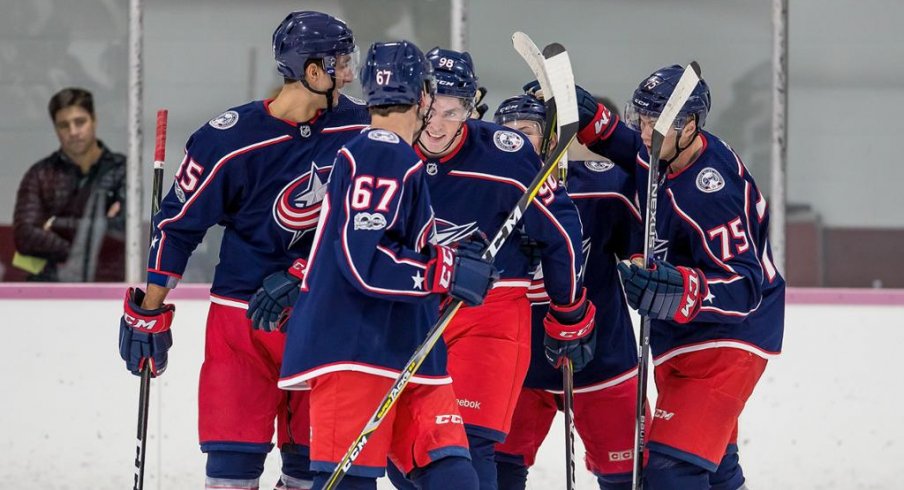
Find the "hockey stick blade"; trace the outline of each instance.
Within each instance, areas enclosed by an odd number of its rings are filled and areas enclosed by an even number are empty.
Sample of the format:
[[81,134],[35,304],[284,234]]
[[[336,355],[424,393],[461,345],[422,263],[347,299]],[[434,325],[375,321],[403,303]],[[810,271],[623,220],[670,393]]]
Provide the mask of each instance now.
[[[694,60],[685,69],[674,90],[667,101],[654,127],[651,139],[651,143],[648,176],[644,236],[644,264],[650,268],[657,237],[656,226],[656,210],[658,201],[659,177],[660,172],[659,163],[662,145],[667,134],[674,124],[678,114],[685,104],[699,81],[701,71],[698,63]],[[639,337],[638,368],[638,378],[635,419],[635,439],[633,455],[632,490],[641,490],[643,486],[642,477],[643,454],[645,442],[646,397],[648,381],[648,368],[650,352],[651,319],[645,315],[642,319]]]
[[[376,431],[409,382],[440,338],[448,325],[462,305],[461,300],[454,300],[444,311],[436,323],[429,331],[425,340],[419,345],[362,431],[352,443],[324,486],[322,490],[334,490],[357,459],[371,435]],[[560,75],[550,80],[553,94],[574,101],[575,111],[569,111],[564,121],[561,145],[546,159],[539,173],[530,184],[483,253],[483,258],[492,261],[508,237],[514,230],[526,210],[538,193],[562,157],[565,149],[575,139],[578,128],[578,120],[576,106],[576,99],[572,83],[570,96],[567,92],[569,88],[563,82],[568,79],[566,75]],[[558,71],[567,71],[572,79],[570,64],[562,64],[568,62],[567,52],[564,57],[558,56],[556,63]]]
[[558,129],[556,101],[551,89],[546,67],[545,59],[542,52],[530,38],[522,32],[515,32],[512,37],[513,46],[529,66],[540,86],[546,113],[546,120],[540,146],[540,157],[545,160],[548,155],[553,133]]
[[[560,139],[563,132],[562,125],[573,117],[577,120],[578,116],[574,77],[572,70],[561,70],[562,66],[571,66],[568,54],[564,47],[558,43],[552,43],[544,48],[543,54],[547,61],[547,71],[563,77],[562,83],[566,94],[570,94],[569,100],[563,100],[561,95],[556,102],[557,115],[555,122]],[[558,165],[559,179],[564,185],[566,181],[568,161],[566,148]],[[565,104],[561,109],[557,106]]]

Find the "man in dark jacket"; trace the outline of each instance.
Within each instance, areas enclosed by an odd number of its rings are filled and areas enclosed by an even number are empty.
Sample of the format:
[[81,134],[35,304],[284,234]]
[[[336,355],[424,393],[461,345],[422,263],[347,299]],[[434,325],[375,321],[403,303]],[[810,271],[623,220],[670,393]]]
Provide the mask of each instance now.
[[28,280],[47,281],[122,281],[124,276],[124,213],[125,157],[108,149],[96,136],[96,119],[91,92],[77,88],[66,88],[54,95],[49,102],[48,110],[60,143],[60,149],[33,165],[25,175],[18,190],[13,221],[17,254],[16,261],[31,272]]

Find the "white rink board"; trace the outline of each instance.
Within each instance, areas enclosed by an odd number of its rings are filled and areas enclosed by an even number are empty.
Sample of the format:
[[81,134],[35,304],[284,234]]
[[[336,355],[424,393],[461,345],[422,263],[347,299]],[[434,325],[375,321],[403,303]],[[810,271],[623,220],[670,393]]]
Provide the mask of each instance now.
[[[904,417],[900,416],[901,390],[896,359],[904,345],[904,306],[794,306],[788,308],[784,355],[770,364],[741,422],[741,457],[752,489],[900,489],[899,467],[904,458]],[[4,355],[0,356],[0,435],[0,488],[91,488],[95,490],[119,490],[131,487],[139,378],[127,374],[117,352],[117,323],[122,303],[117,300],[5,300],[0,300],[4,329]],[[204,459],[197,446],[196,381],[203,353],[203,324],[208,302],[179,299],[169,371],[153,386],[145,489],[174,490],[203,488]],[[531,473],[529,489],[564,489],[563,433],[560,415]],[[262,489],[275,482],[278,468],[275,457],[267,466]],[[579,489],[596,489],[594,479],[583,469],[578,476]],[[393,488],[387,482],[379,488]]]

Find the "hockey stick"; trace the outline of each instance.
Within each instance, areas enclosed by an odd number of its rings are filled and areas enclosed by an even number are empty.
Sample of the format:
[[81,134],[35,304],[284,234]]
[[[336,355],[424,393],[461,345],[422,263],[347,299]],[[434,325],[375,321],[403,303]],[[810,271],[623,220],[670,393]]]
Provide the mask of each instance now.
[[[693,60],[685,69],[654,126],[651,142],[646,203],[644,261],[645,267],[651,267],[657,237],[656,224],[656,212],[660,179],[659,161],[663,142],[669,130],[673,127],[675,119],[700,80],[700,65]],[[645,444],[645,435],[646,399],[648,379],[648,367],[650,352],[651,319],[644,315],[641,325],[639,343],[638,383],[636,402],[635,423],[634,463],[632,478],[632,489],[641,490],[643,486],[642,478],[643,452]]]
[[528,35],[519,31],[513,34],[512,42],[515,49],[528,65],[539,83],[543,96],[543,101],[546,111],[546,121],[540,148],[540,156],[543,161],[547,158],[554,128],[558,130],[557,117],[557,110],[555,97],[552,91],[546,70],[545,59],[541,51]]
[[[371,434],[375,432],[432,349],[441,337],[444,331],[462,305],[461,300],[453,300],[430,330],[425,340],[420,344],[399,375],[371,418],[340,461],[323,488],[327,490],[334,490],[361,453]],[[569,87],[565,74],[571,74],[571,64],[567,53],[561,45],[555,44],[548,47],[550,57],[545,61],[548,65],[548,72],[556,76],[551,79],[553,91],[568,104],[563,104],[561,118],[567,124],[563,124],[563,141],[569,143],[575,138],[578,128],[578,118],[576,98],[572,82]],[[546,159],[540,171],[504,222],[482,255],[485,260],[492,261],[517,225],[536,195],[552,173],[562,155],[561,151],[557,150]],[[566,144],[559,148],[567,148]]]
[[[513,36],[513,45],[532,70],[543,91],[547,117],[541,143],[541,156],[548,152],[554,126],[561,135],[559,120],[556,116],[556,100],[550,88],[543,56],[533,41],[525,34],[517,31]],[[566,490],[573,490],[576,484],[575,477],[573,399],[573,364],[566,358],[561,368],[563,383],[563,392],[566,438]],[[564,186],[567,175],[567,154],[564,154],[558,165],[559,169],[559,178]],[[574,85],[573,75],[568,81]]]
[[[147,434],[151,376],[150,363],[146,363],[141,373],[136,450],[134,483],[133,490],[142,490],[144,477],[146,444]],[[157,115],[152,192],[152,203],[151,224],[149,240],[153,240],[154,232],[154,217],[159,210],[162,197],[162,186],[165,157],[166,134],[168,110],[158,110]]]

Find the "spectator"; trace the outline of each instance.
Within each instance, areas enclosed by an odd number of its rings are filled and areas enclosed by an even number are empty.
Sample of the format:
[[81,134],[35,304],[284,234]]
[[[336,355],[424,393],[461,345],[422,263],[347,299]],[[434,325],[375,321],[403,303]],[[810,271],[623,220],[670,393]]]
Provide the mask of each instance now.
[[50,98],[48,110],[61,146],[58,150],[35,164],[27,171],[18,189],[13,221],[17,258],[13,261],[30,273],[28,280],[86,282],[97,281],[122,281],[124,276],[124,213],[125,157],[108,149],[96,136],[96,117],[91,93],[81,88],[65,88]]

